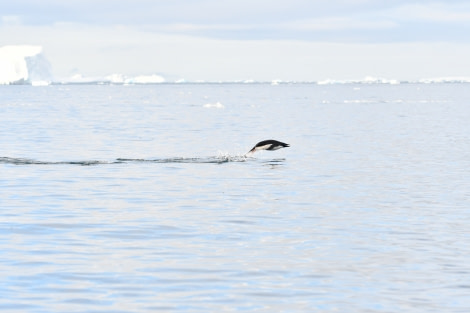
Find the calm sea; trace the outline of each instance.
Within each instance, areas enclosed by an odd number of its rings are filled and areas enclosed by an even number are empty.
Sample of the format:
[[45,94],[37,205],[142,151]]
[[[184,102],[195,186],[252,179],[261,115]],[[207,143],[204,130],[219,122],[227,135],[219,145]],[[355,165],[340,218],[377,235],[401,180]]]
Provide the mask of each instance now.
[[[470,312],[470,84],[458,84],[344,85],[288,84],[169,84],[125,86],[107,85],[0,86],[0,312],[349,312]],[[292,145],[284,150],[258,152],[252,157],[243,157],[258,141],[274,138]]]

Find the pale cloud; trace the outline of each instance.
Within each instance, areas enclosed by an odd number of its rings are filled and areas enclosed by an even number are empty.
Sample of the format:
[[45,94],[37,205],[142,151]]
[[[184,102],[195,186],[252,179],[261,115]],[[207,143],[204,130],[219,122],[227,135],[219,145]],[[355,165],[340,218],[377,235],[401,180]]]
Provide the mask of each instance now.
[[322,18],[301,20],[276,26],[281,29],[287,29],[301,31],[306,31],[337,30],[366,29],[386,29],[395,28],[399,25],[391,20],[383,20],[373,19],[367,20],[358,18],[342,17],[332,17],[328,18]]
[[[143,0],[126,1],[106,0],[99,1],[81,0],[60,1],[56,0],[35,1],[31,0],[1,1],[0,11],[4,14],[3,25],[22,24],[36,26],[50,26],[63,22],[88,25],[105,26],[125,25],[149,31],[192,35],[223,39],[286,39],[341,42],[347,38],[369,42],[398,41],[405,37],[409,40],[447,40],[445,33],[453,33],[452,40],[467,40],[468,29],[460,30],[459,26],[469,25],[470,7],[469,1],[457,0],[438,1],[416,0],[412,2],[403,0],[331,0],[326,2],[317,0],[236,0],[219,1],[213,0],[183,0],[165,1]],[[422,29],[432,30],[436,23],[444,30],[429,36],[423,36]]]
[[335,18],[325,18],[298,20],[284,23],[264,24],[192,24],[184,23],[168,24],[157,26],[142,28],[156,32],[181,33],[191,34],[212,31],[236,31],[240,32],[251,31],[283,31],[287,30],[292,32],[325,31],[335,31],[357,29],[371,29],[375,30],[382,29],[389,29],[398,27],[397,23],[387,20],[365,20],[340,17]]
[[397,20],[417,21],[438,22],[444,22],[448,23],[470,25],[470,3],[460,3],[456,4],[448,3],[431,3],[427,4],[407,4],[393,9],[387,12],[388,17]]
[[20,16],[14,15],[4,15],[6,16],[1,16],[0,21],[0,25],[3,26],[19,25],[22,24],[22,21]]

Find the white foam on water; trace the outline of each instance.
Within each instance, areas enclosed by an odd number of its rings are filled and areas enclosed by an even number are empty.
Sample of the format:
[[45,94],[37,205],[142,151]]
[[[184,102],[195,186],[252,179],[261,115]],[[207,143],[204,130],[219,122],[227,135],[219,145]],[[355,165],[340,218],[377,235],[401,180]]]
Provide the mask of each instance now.
[[213,108],[222,109],[226,107],[222,104],[223,103],[218,102],[214,103],[207,103],[202,106],[205,108]]

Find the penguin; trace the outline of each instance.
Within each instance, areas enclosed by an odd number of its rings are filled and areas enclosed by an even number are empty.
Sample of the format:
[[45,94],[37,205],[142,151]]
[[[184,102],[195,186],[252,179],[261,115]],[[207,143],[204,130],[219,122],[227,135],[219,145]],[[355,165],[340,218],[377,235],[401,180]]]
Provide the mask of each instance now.
[[256,144],[247,154],[257,152],[255,151],[261,150],[265,150],[272,151],[287,147],[291,146],[290,145],[276,140],[265,140]]

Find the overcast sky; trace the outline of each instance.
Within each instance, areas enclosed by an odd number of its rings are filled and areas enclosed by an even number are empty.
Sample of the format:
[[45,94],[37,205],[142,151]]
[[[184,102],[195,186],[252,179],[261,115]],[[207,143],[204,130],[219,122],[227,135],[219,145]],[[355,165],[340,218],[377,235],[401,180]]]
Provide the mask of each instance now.
[[103,76],[115,73],[127,75],[160,74],[169,79],[206,80],[270,80],[274,79],[291,80],[358,79],[369,76],[403,80],[449,76],[470,76],[470,0],[417,1],[406,0],[330,0],[326,1],[306,0],[169,0],[165,1],[153,0],[66,0],[16,0],[0,2],[0,46],[15,44],[31,44],[43,46],[45,55],[51,62],[55,76],[64,77],[79,73],[85,76]]

